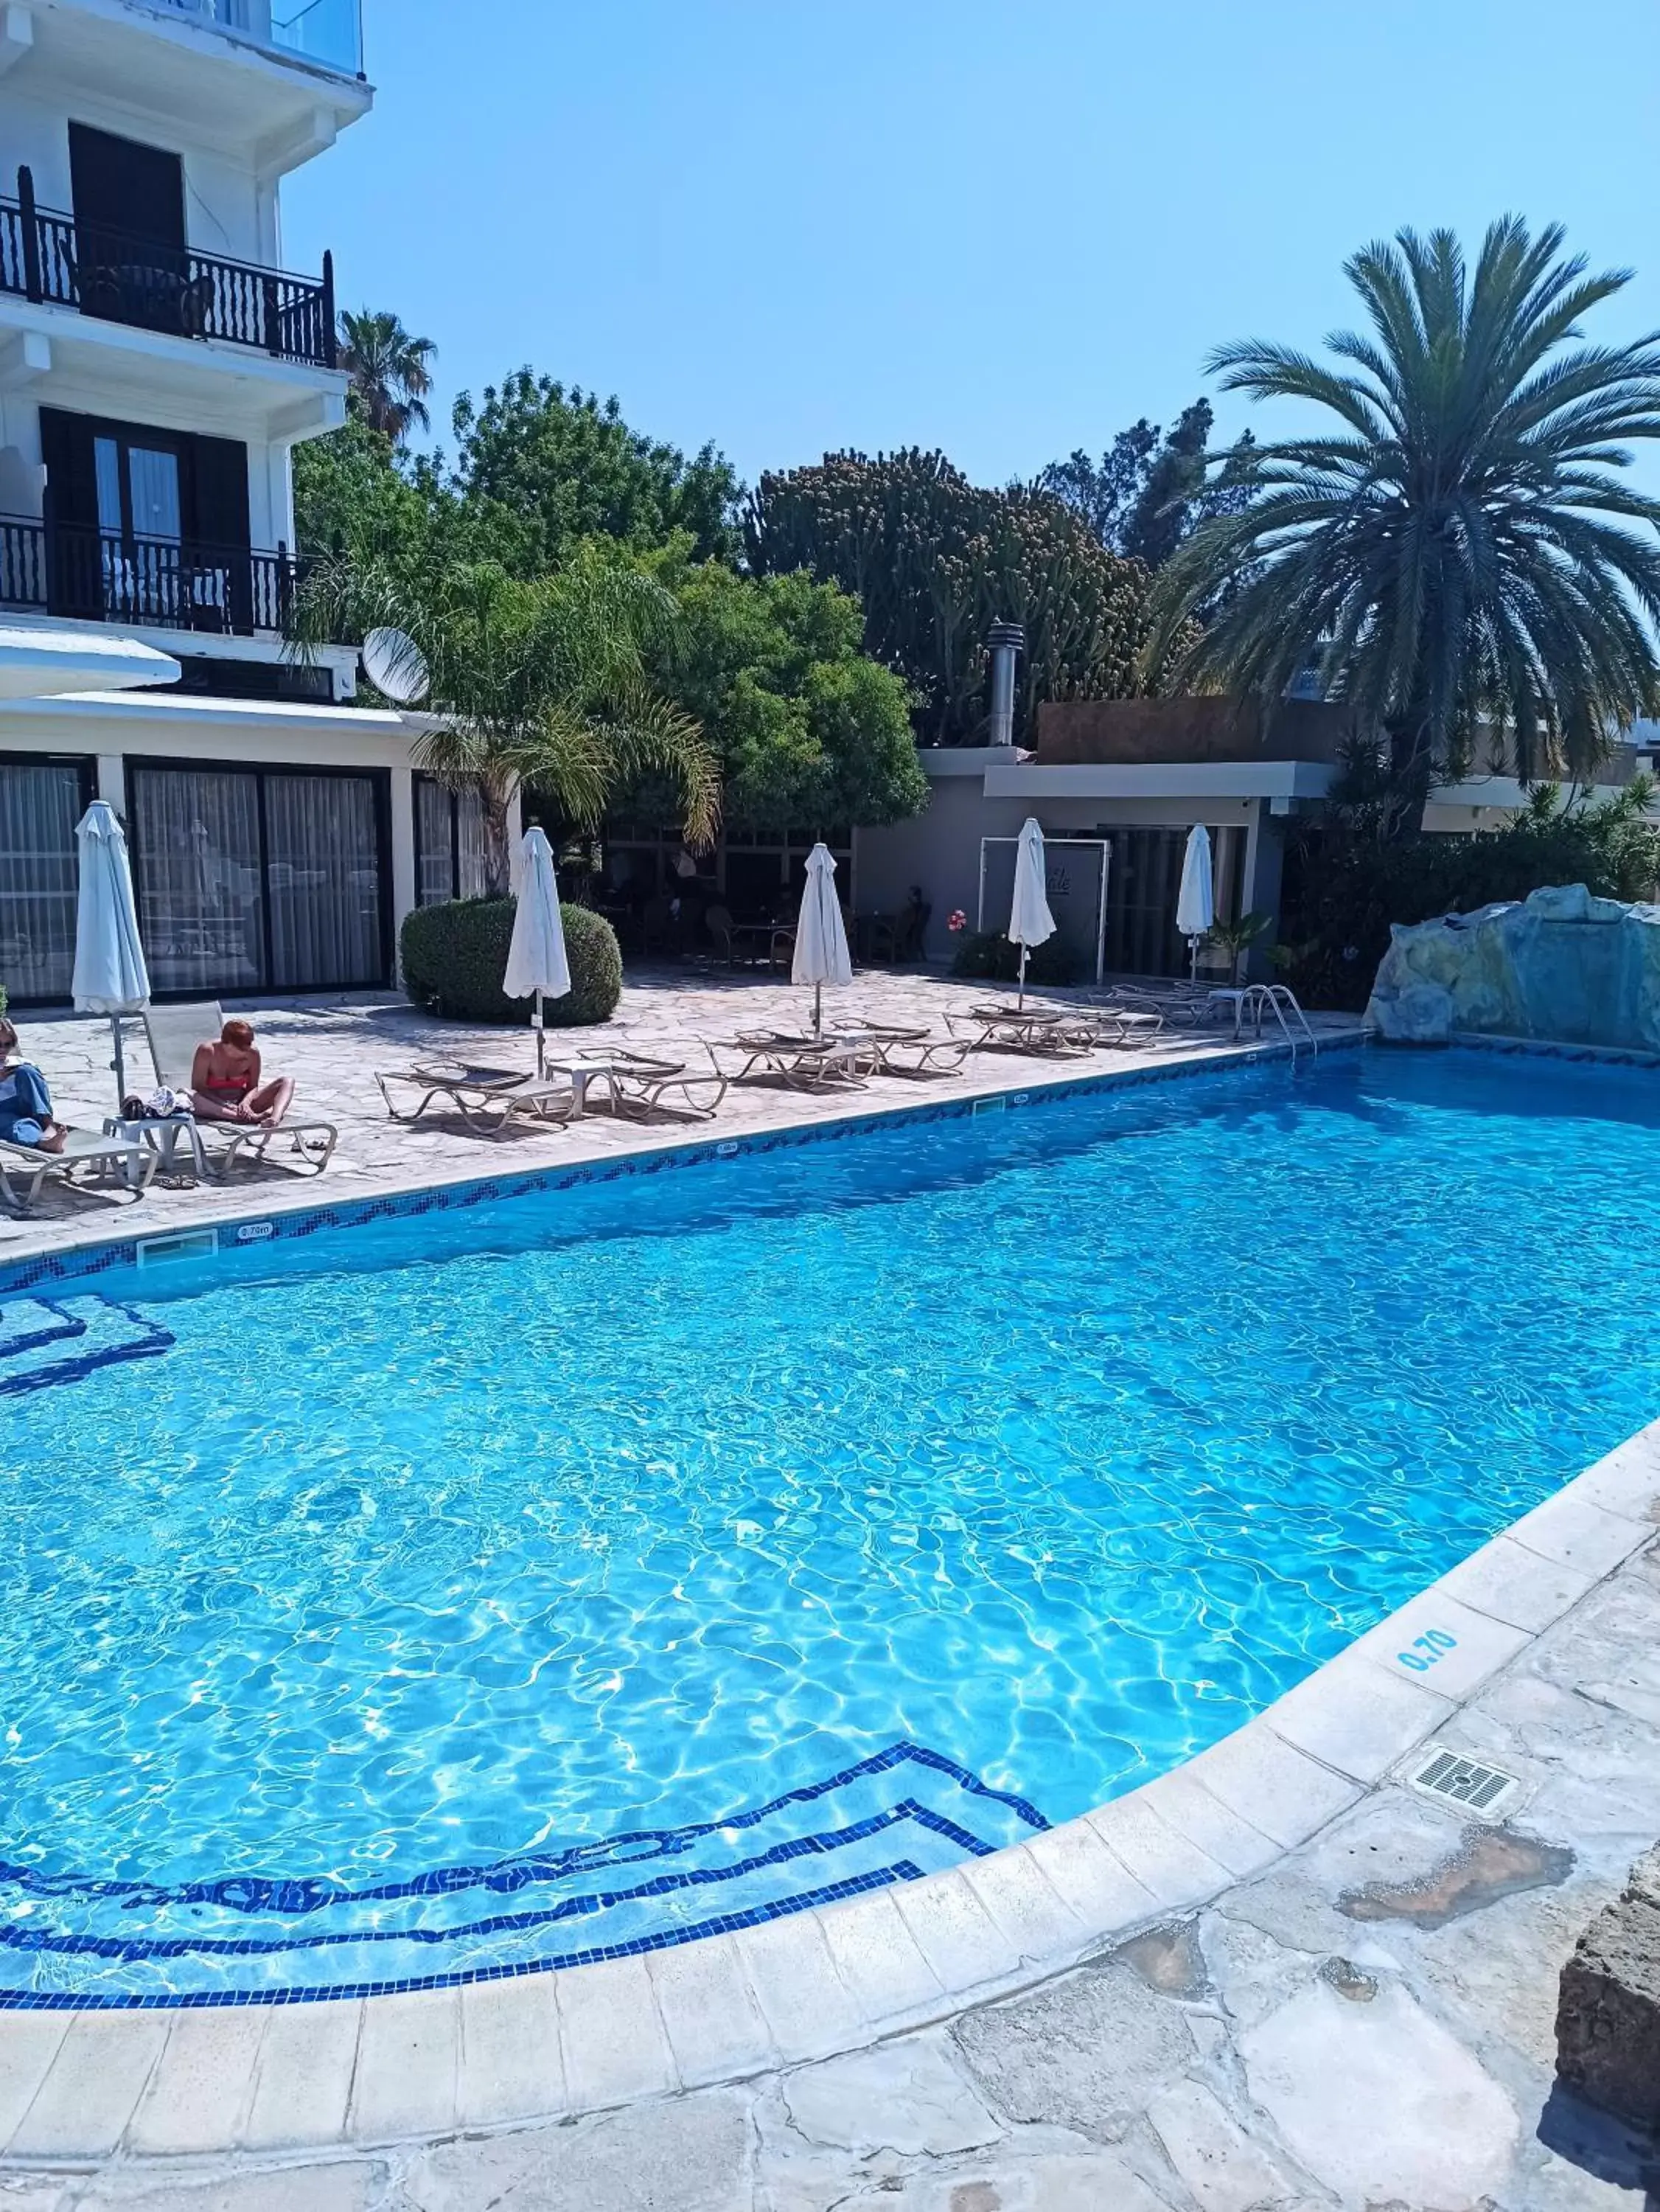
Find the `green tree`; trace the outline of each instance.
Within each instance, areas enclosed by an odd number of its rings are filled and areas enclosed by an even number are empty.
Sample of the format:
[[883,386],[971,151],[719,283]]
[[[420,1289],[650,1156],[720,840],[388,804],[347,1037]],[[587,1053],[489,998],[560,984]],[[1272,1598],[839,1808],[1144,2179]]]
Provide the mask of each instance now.
[[339,319],[338,364],[350,377],[349,403],[370,428],[401,446],[412,428],[427,428],[430,420],[426,401],[432,390],[431,367],[438,351],[433,340],[411,335],[394,313],[367,310],[342,312]]
[[664,546],[680,532],[688,535],[700,557],[730,556],[737,544],[731,517],[740,486],[729,464],[707,445],[689,459],[673,446],[651,441],[623,422],[615,398],[605,402],[524,368],[485,392],[481,407],[463,394],[453,413],[458,453],[450,486],[472,509],[495,509],[518,526],[518,559],[527,574],[550,568],[579,539],[605,535],[639,550]]
[[1490,227],[1472,273],[1450,230],[1371,245],[1346,264],[1371,327],[1331,339],[1335,366],[1262,341],[1228,346],[1212,357],[1227,389],[1293,401],[1336,423],[1261,448],[1247,498],[1194,532],[1159,575],[1152,657],[1173,646],[1177,624],[1233,587],[1209,625],[1175,660],[1184,680],[1270,704],[1310,667],[1324,696],[1348,703],[1360,729],[1385,737],[1394,791],[1390,835],[1418,823],[1433,780],[1457,773],[1483,745],[1512,759],[1524,779],[1558,766],[1583,777],[1607,749],[1612,731],[1660,707],[1652,626],[1660,611],[1660,504],[1619,481],[1632,441],[1660,437],[1660,341],[1652,336],[1617,349],[1583,342],[1580,319],[1628,282],[1627,271],[1587,276],[1584,258],[1563,256],[1560,226],[1532,236],[1518,217]]
[[419,544],[432,527],[428,501],[398,467],[391,439],[354,412],[340,430],[298,444],[292,457],[296,543],[301,554],[321,555],[373,543]]
[[491,562],[447,560],[397,547],[385,554],[325,556],[300,591],[296,629],[302,647],[385,626],[404,632],[428,672],[431,722],[415,746],[418,764],[451,784],[476,783],[483,804],[486,888],[496,896],[509,890],[508,812],[523,784],[534,781],[579,827],[597,829],[617,793],[654,774],[675,785],[684,836],[694,850],[711,843],[719,816],[719,770],[695,723],[650,683],[647,659],[669,649],[677,617],[673,594],[636,567],[585,547],[555,573],[525,582]]
[[1116,437],[1097,463],[1081,449],[1041,471],[1033,486],[1072,507],[1107,549],[1158,569],[1196,529],[1216,514],[1233,511],[1241,503],[1256,446],[1248,432],[1226,456],[1213,476],[1209,441],[1215,418],[1209,402],[1202,398],[1186,409],[1166,433],[1143,417]]
[[985,637],[990,623],[1003,618],[1025,624],[1028,647],[1021,665],[1016,718],[1023,728],[1041,699],[1131,696],[1142,687],[1137,660],[1148,635],[1145,573],[1106,550],[1077,513],[1055,497],[1027,486],[992,491],[975,487],[940,453],[912,450],[886,456],[833,453],[820,465],[763,478],[746,507],[746,550],[755,573],[778,575],[801,569],[857,597],[863,606],[865,651],[901,677],[913,693],[915,732],[924,744],[972,744],[983,732],[987,708]]
[[752,579],[713,561],[694,563],[676,550],[652,562],[655,572],[675,593],[681,614],[671,644],[654,665],[659,685],[697,719],[722,767],[726,823],[740,830],[831,829],[889,822],[916,813],[926,804],[928,787],[915,755],[906,684],[861,651],[863,617],[858,603],[832,584],[819,584],[803,573]]

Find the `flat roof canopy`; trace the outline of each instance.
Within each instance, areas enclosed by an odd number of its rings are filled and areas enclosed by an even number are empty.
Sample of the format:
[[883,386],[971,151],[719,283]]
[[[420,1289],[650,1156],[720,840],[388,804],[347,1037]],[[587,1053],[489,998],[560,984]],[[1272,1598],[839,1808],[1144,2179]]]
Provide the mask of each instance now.
[[118,633],[105,635],[78,629],[56,630],[0,623],[0,700],[36,698],[76,693],[102,692],[172,683],[180,677],[180,664],[172,656]]

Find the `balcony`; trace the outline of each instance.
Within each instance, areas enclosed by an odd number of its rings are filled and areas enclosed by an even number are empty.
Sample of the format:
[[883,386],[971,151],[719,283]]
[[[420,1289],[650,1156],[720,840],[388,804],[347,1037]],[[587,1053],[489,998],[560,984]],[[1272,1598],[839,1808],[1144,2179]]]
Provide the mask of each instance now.
[[308,564],[280,547],[275,551],[212,545],[51,524],[37,518],[0,515],[0,609],[39,611],[58,617],[221,635],[251,635],[259,631],[287,633],[296,592]]
[[64,307],[94,318],[193,339],[216,340],[262,352],[274,358],[330,369],[336,366],[336,325],[331,256],[325,254],[323,276],[315,281],[75,222],[73,216],[36,207],[30,171],[19,169],[17,199],[0,199],[0,290],[34,302]]
[[181,18],[272,54],[343,76],[360,76],[363,70],[360,0],[141,0],[153,12],[168,18]]

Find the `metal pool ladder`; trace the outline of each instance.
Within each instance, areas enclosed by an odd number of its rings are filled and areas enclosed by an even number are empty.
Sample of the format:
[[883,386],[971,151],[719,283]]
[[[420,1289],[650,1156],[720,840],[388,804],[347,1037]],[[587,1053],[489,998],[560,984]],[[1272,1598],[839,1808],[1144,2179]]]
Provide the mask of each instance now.
[[1257,1032],[1260,1036],[1263,1012],[1272,1012],[1289,1047],[1293,1067],[1296,1060],[1300,1040],[1286,1018],[1288,1010],[1313,1056],[1318,1057],[1318,1040],[1294,994],[1287,985],[1257,983],[1247,987],[1245,1010],[1255,1014]]

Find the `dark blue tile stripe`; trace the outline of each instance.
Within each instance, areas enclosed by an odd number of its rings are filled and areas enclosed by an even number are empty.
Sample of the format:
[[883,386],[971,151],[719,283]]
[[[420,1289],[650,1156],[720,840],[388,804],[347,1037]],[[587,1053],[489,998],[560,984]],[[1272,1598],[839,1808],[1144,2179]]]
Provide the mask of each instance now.
[[57,1342],[76,1340],[87,1334],[87,1322],[66,1314],[49,1301],[35,1300],[42,1310],[55,1316],[51,1323],[9,1338],[0,1338],[0,1359],[10,1358]]
[[0,2011],[164,2011],[348,2000],[523,1978],[534,1974],[674,1948],[714,1934],[735,1932],[919,1877],[922,1870],[914,1862],[901,1859],[892,1865],[828,1884],[790,1899],[616,1944],[579,1948],[546,1959],[463,1970],[427,1977],[265,1990],[217,1990],[136,1996],[57,1991],[0,1991]]
[[609,1909],[727,1882],[803,1857],[843,1850],[911,1820],[939,1834],[971,1856],[989,1856],[997,1848],[912,1800],[837,1830],[795,1838],[729,1866],[662,1875],[629,1888],[581,1893],[541,1910],[433,1928],[374,1927],[328,1931],[298,1937],[232,1939],[202,1938],[130,1939],[58,1934],[22,1923],[0,1923],[0,1949],[104,1959],[127,1963],[196,1957],[245,1959],[342,1947],[403,1942],[431,1947],[463,1939],[523,1933],[597,1915]]
[[1050,1826],[1045,1816],[1026,1799],[994,1789],[944,1754],[902,1741],[825,1778],[721,1819],[666,1828],[629,1831],[599,1844],[576,1846],[562,1852],[520,1856],[484,1865],[434,1869],[407,1880],[353,1887],[333,1881],[240,1877],[174,1886],[51,1874],[25,1864],[0,1862],[0,1883],[35,1897],[113,1900],[127,1907],[182,1907],[207,1905],[239,1911],[300,1916],[332,1907],[449,1894],[473,1887],[508,1893],[530,1884],[560,1880],[622,1863],[683,1854],[698,1842],[726,1831],[751,1829],[792,1806],[813,1804],[827,1796],[911,1762],[946,1777],[968,1795],[1003,1805],[1036,1832]]
[[[0,1374],[0,1395],[18,1395],[79,1382],[108,1366],[161,1355],[176,1346],[174,1334],[124,1302],[112,1299],[99,1293],[88,1294],[143,1334],[129,1341],[100,1346],[88,1353],[59,1359],[16,1375]],[[87,1333],[87,1323],[78,1322],[67,1333],[83,1337]],[[26,1346],[14,1342],[3,1356],[18,1356]],[[36,1342],[53,1340],[44,1336]]]

